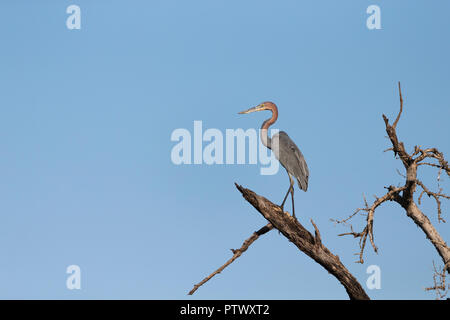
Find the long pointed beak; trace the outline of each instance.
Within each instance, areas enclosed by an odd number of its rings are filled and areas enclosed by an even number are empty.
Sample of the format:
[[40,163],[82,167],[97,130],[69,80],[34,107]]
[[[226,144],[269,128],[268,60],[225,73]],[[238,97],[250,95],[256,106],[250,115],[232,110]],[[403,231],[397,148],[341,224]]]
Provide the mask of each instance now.
[[261,105],[260,105],[250,108],[247,110],[239,112],[238,114],[246,114],[258,111],[259,111],[263,110],[261,109]]

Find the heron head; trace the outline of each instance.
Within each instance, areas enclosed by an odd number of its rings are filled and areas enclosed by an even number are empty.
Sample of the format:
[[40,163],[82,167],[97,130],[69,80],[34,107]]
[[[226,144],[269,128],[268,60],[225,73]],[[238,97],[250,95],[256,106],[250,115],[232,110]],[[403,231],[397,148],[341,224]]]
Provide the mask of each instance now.
[[271,102],[264,102],[260,104],[247,110],[239,112],[238,114],[246,114],[259,111],[268,110],[273,110],[272,104],[273,105],[275,105]]

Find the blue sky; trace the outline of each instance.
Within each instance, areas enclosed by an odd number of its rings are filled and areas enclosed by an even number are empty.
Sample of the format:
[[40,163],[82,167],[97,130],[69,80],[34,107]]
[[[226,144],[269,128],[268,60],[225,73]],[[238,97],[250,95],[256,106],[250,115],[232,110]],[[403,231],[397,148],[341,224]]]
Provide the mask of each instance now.
[[[296,214],[309,230],[312,217],[322,233],[322,239],[366,288],[366,268],[373,264],[381,266],[381,290],[366,290],[372,299],[434,299],[434,295],[423,290],[432,283],[433,262],[442,263],[432,246],[396,203],[388,203],[376,211],[374,228],[378,254],[367,246],[364,265],[356,264],[357,240],[336,236],[347,229],[330,223],[330,218],[344,218],[363,204],[363,196],[382,195],[385,186],[403,181],[395,169],[402,169],[400,162],[382,151],[389,147],[381,114],[393,118],[398,109],[397,81],[402,81],[405,109],[397,131],[409,151],[415,145],[438,147],[449,158],[450,51],[447,1],[207,1],[6,1],[0,3],[0,88],[0,298],[122,299],[348,299],[344,289],[335,279],[275,231],[259,239],[242,257],[191,297],[185,296],[192,286],[227,260],[244,239],[267,222],[243,199],[233,185],[235,181],[279,203],[289,184],[284,169],[271,176],[259,175],[259,165],[173,165],[170,156],[173,145],[170,135],[178,127],[192,131],[194,120],[202,120],[204,129],[258,128],[268,113],[237,116],[237,112],[266,100],[277,102],[280,112],[276,127],[288,132],[306,157],[310,170],[309,192],[296,191]],[[81,290],[66,289],[66,268],[73,263],[81,267]],[[366,29],[366,7],[377,3],[381,9],[381,30]],[[450,236],[448,225],[438,224],[435,204],[426,198],[422,207],[447,242]],[[81,30],[68,30],[66,8],[73,3],[81,7]],[[420,177],[436,189],[435,171],[426,169]],[[448,218],[448,203],[443,203],[444,218]],[[440,185],[449,188],[447,176]],[[361,217],[354,227],[363,227]]]

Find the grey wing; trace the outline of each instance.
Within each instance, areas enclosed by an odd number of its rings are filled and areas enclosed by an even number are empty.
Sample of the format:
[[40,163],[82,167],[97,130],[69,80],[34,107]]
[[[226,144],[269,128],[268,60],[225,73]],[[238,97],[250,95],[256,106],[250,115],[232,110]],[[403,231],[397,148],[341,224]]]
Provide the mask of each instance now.
[[307,191],[308,185],[309,172],[307,164],[305,159],[303,155],[297,146],[284,131],[282,131],[272,137],[272,142],[278,138],[279,147],[275,155],[279,160],[281,164],[285,167],[287,171],[297,179],[298,183],[300,189]]

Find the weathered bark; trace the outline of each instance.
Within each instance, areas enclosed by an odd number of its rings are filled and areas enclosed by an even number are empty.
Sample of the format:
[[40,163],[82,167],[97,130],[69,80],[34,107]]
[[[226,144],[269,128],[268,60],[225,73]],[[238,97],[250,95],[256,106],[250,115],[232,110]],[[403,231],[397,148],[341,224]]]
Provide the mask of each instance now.
[[446,243],[434,227],[428,218],[417,206],[414,201],[403,204],[400,200],[400,203],[406,211],[407,215],[413,220],[415,224],[419,226],[421,230],[425,233],[426,237],[430,240],[433,245],[442,259],[446,268],[447,272],[450,273],[450,250]]
[[236,186],[246,200],[251,204],[270,222],[273,227],[277,229],[290,241],[299,249],[323,267],[330,273],[337,278],[344,287],[349,295],[350,299],[365,300],[370,299],[360,284],[352,274],[347,269],[342,263],[337,255],[332,254],[322,243],[320,233],[317,227],[311,219],[311,221],[315,229],[315,234],[314,236],[307,230],[294,218],[290,215],[282,211],[280,207],[263,197],[258,195],[252,191],[236,184]]

